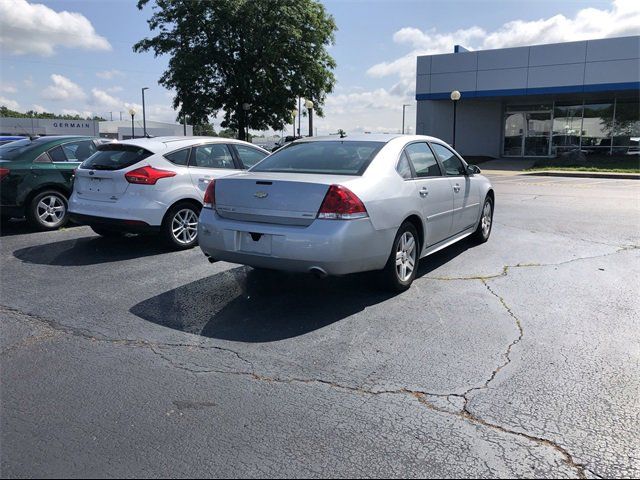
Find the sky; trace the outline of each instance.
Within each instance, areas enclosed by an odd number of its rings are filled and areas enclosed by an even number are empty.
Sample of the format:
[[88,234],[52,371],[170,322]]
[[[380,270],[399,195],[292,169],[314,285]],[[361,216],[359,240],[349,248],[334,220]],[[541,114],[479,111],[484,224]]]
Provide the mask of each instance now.
[[[314,125],[321,136],[342,129],[348,132],[398,132],[402,125],[402,105],[406,103],[407,126],[415,127],[415,68],[417,55],[451,53],[456,43],[472,50],[509,47],[640,34],[640,0],[551,1],[494,0],[486,1],[324,0],[324,4],[338,26],[335,44],[328,49],[337,62],[335,90],[326,98],[324,118],[314,117]],[[172,93],[159,85],[158,81],[167,64],[168,58],[133,52],[131,45],[150,34],[146,20],[150,17],[151,7],[138,11],[135,0],[0,0],[0,104],[19,111],[35,110],[62,114],[99,115],[108,119],[126,118],[131,107],[141,112],[141,87],[149,87],[145,94],[147,119],[174,122],[177,113],[172,110]],[[211,120],[217,131],[220,127],[220,116]]]

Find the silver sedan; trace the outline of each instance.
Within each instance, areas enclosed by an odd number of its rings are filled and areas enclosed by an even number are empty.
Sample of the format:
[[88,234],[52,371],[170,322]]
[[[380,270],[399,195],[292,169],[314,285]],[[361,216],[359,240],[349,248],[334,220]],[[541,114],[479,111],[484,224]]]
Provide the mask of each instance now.
[[210,258],[261,268],[315,273],[321,276],[380,270],[388,286],[396,292],[408,288],[416,277],[419,259],[470,236],[479,243],[488,241],[491,230],[495,198],[491,183],[442,140],[425,136],[386,135],[362,135],[343,137],[318,137],[299,140],[270,155],[247,172],[212,181],[207,189],[198,225],[201,250]]

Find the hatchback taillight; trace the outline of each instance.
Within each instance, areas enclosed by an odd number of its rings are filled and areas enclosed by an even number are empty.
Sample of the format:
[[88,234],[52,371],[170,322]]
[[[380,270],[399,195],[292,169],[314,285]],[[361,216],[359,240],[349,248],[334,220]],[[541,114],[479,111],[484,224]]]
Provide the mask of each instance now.
[[207,208],[212,209],[215,205],[215,180],[212,178],[206,189],[203,201],[203,208]]
[[345,187],[340,185],[331,185],[325,197],[318,213],[317,218],[322,219],[345,220],[363,218],[369,216],[363,203],[355,194]]
[[0,168],[0,180],[4,179],[4,177],[8,176],[10,172],[10,170],[5,168]]
[[164,178],[176,176],[176,172],[172,171],[157,169],[150,166],[145,166],[126,173],[125,178],[129,183],[147,185],[155,185],[158,180]]

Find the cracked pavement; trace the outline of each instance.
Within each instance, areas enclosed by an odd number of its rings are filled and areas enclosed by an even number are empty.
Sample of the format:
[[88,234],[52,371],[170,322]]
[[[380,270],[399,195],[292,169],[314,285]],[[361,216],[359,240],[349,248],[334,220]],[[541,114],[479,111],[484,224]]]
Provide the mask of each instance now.
[[640,296],[640,182],[530,177],[494,177],[498,205],[491,240],[482,246],[458,244],[423,260],[415,286],[399,296],[379,291],[367,275],[319,280],[305,276],[259,271],[224,263],[209,264],[198,250],[171,254],[144,238],[100,239],[85,227],[49,233],[30,233],[20,222],[4,225],[1,241],[0,340],[0,465],[2,477],[110,476],[251,477],[486,477],[587,478],[640,476]]

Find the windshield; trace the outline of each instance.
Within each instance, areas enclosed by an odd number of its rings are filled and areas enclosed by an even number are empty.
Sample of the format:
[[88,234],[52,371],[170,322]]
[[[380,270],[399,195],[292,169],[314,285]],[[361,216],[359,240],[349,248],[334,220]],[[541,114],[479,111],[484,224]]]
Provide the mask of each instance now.
[[250,170],[254,172],[282,172],[320,174],[353,175],[362,175],[379,150],[384,146],[384,142],[362,141],[318,141],[314,142],[293,143],[272,154]]
[[143,148],[132,145],[112,143],[114,144],[99,145],[97,152],[83,162],[80,166],[81,169],[106,170],[119,170],[133,165],[152,155],[152,153]]

